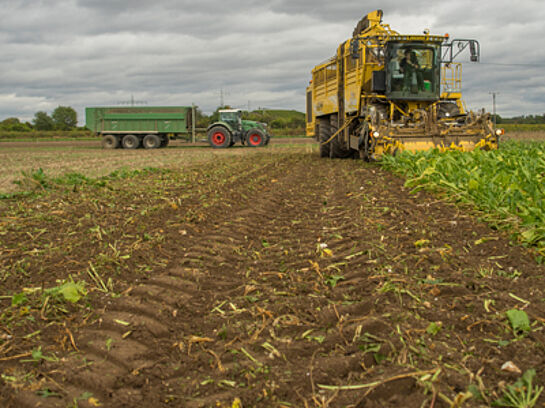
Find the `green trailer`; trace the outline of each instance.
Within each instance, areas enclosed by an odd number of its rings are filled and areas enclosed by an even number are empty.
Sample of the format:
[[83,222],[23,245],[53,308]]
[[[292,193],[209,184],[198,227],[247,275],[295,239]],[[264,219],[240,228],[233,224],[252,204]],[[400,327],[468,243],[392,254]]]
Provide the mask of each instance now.
[[109,149],[120,148],[135,149],[141,146],[148,149],[158,148],[167,146],[170,139],[183,138],[195,140],[194,114],[195,107],[189,106],[133,106],[129,107],[86,107],[86,127],[102,138],[102,147]]

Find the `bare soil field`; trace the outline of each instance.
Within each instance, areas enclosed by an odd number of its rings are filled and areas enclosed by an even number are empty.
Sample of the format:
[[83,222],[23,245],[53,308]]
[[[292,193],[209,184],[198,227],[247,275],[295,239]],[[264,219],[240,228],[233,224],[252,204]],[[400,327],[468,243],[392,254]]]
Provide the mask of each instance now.
[[545,141],[545,131],[510,131],[506,133],[505,138],[514,140],[523,141]]
[[[409,194],[400,179],[374,165],[354,160],[320,160],[314,148],[303,145],[295,147],[209,151],[182,168],[170,166],[101,184],[52,189],[24,199],[0,201],[0,310],[0,405],[4,407],[328,407],[488,407],[527,369],[536,368],[538,384],[545,380],[545,268],[536,264],[531,253],[510,243],[508,237],[479,222],[464,210],[425,193]],[[154,151],[121,152],[132,160],[162,155],[175,162],[181,149]],[[531,321],[531,327],[514,329],[506,317],[507,310],[524,309]],[[501,367],[511,361],[510,372]],[[99,169],[102,162],[87,167]]]
[[[117,149],[113,150],[102,150],[100,140],[92,141],[38,141],[32,142],[0,142],[0,193],[11,192],[19,189],[12,181],[20,180],[23,172],[30,173],[40,168],[52,176],[73,172],[79,172],[91,177],[98,177],[106,175],[121,168],[132,169],[139,169],[145,167],[177,168],[198,162],[203,163],[211,161],[224,155],[237,157],[243,154],[253,154],[252,149],[247,147],[237,146],[224,150],[217,150],[204,143],[191,144],[183,141],[175,141],[167,148],[156,150],[146,150],[142,149],[132,150]],[[279,149],[285,148],[286,145],[311,144],[313,139],[297,138],[290,139],[271,139],[271,145]]]

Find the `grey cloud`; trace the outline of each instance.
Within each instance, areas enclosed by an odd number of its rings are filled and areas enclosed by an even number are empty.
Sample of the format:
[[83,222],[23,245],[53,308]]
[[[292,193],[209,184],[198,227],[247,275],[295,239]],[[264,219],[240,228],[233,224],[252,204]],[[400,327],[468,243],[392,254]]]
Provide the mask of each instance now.
[[[541,21],[545,18],[545,11],[536,0],[521,0],[514,5],[506,1],[459,2],[400,1],[302,1],[272,0],[268,2],[249,0],[222,1],[218,0],[189,1],[163,0],[15,0],[6,5],[0,18],[0,73],[0,117],[15,116],[31,118],[35,111],[61,104],[74,106],[82,117],[84,106],[114,103],[134,97],[152,104],[198,104],[206,111],[214,110],[219,102],[220,87],[228,93],[225,100],[234,106],[268,106],[304,110],[304,92],[313,66],[333,55],[339,43],[351,35],[353,27],[363,15],[377,7],[385,10],[384,20],[400,31],[408,29],[418,32],[426,26],[436,33],[448,32],[457,37],[475,37],[481,41],[484,62],[545,64],[545,58],[540,43],[545,34]],[[502,114],[542,112],[545,99],[535,85],[543,76],[541,67],[482,65],[476,67],[466,63],[464,90],[469,106],[490,106],[489,91],[501,91],[499,100]]]

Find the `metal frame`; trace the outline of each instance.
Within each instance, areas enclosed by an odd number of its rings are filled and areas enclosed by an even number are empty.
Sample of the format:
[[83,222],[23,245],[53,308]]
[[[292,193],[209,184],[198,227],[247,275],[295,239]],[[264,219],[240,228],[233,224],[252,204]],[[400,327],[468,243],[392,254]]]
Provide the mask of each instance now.
[[469,47],[471,55],[470,59],[473,62],[480,62],[480,45],[477,40],[469,39],[453,39],[450,43],[442,44],[442,63],[449,64],[453,62],[457,56],[461,54],[465,49]]

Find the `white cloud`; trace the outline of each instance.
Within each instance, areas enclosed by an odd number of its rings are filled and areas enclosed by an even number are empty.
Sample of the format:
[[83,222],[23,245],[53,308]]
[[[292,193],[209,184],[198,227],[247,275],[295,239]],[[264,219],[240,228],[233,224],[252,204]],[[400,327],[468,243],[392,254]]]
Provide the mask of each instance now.
[[0,94],[0,112],[16,112],[19,114],[4,114],[3,119],[10,117],[17,117],[23,121],[31,121],[36,111],[50,111],[58,106],[54,101],[46,99],[45,97],[29,97],[19,96],[13,93],[14,94]]

